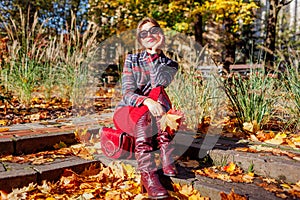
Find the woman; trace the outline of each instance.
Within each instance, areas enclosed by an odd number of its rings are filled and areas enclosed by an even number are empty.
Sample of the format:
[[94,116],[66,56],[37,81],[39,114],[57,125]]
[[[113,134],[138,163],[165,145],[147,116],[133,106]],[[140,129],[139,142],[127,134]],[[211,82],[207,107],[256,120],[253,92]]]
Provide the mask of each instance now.
[[160,130],[159,118],[171,108],[171,103],[164,89],[170,84],[178,69],[178,64],[169,58],[165,56],[161,49],[165,41],[165,37],[162,30],[157,22],[149,17],[139,22],[137,29],[137,37],[138,41],[143,48],[142,52],[135,54],[129,54],[126,59],[122,75],[122,100],[118,105],[114,114],[114,120],[115,126],[125,132],[134,136],[135,140],[135,155],[138,165],[138,169],[141,174],[141,181],[148,194],[148,198],[164,198],[168,196],[168,192],[161,184],[158,177],[153,152],[158,145],[160,152],[162,167],[164,174],[168,176],[176,176],[176,170],[171,155],[174,149],[171,143],[172,139],[171,135],[166,132]]

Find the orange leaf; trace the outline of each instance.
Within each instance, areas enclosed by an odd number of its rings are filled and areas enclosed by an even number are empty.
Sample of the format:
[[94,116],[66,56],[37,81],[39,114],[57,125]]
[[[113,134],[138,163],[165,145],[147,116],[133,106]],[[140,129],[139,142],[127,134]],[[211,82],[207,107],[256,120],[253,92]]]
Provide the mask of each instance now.
[[229,163],[229,164],[223,167],[223,170],[230,174],[232,174],[235,170],[236,169],[236,165],[232,162]]
[[221,200],[246,200],[248,199],[244,196],[239,195],[235,193],[234,192],[233,188],[232,191],[228,194],[227,194],[224,192],[220,192]]
[[0,196],[1,194],[0,199],[4,199],[2,200],[7,199],[7,193],[4,191],[0,190]]
[[[165,132],[168,126],[170,130],[172,130],[177,131],[179,127],[180,123],[180,120],[183,116],[180,114],[178,114],[174,110],[170,110],[170,111],[163,115],[161,119],[159,121],[161,125],[161,130]],[[170,113],[174,113],[175,112],[176,114],[172,114]]]
[[9,128],[7,127],[0,127],[0,132],[5,132],[9,130]]

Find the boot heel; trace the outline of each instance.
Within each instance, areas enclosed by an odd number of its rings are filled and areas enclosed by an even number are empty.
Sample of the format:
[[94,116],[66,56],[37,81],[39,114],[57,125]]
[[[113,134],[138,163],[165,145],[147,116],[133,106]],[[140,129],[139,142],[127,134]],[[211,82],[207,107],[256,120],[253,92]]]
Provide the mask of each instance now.
[[162,186],[159,180],[159,178],[156,172],[144,172],[142,173],[141,174],[141,180],[142,188],[145,188],[146,192],[148,196],[148,199],[163,199],[169,197],[168,191]]
[[141,191],[142,195],[143,193],[147,193],[147,191],[142,182],[140,183]]

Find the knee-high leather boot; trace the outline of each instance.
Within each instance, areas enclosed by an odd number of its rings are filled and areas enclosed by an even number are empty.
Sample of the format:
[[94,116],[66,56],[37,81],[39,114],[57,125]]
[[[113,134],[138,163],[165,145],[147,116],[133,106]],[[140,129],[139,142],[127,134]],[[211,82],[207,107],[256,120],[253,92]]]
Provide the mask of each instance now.
[[160,127],[160,124],[159,119],[161,118],[156,118],[157,127],[158,129],[158,133],[157,137],[158,143],[160,150],[160,155],[162,166],[163,171],[166,176],[176,176],[177,172],[174,162],[173,155],[172,155],[175,148],[173,142],[172,143],[173,136],[172,136],[166,131],[162,131]]
[[157,170],[154,159],[153,151],[152,136],[152,131],[151,120],[149,120],[149,112],[148,112],[140,118],[136,125],[135,146],[135,156],[138,164],[138,168],[141,174],[141,181],[148,194],[148,197],[157,199],[164,198],[168,197],[168,193],[166,189],[160,184],[159,178],[156,172]]

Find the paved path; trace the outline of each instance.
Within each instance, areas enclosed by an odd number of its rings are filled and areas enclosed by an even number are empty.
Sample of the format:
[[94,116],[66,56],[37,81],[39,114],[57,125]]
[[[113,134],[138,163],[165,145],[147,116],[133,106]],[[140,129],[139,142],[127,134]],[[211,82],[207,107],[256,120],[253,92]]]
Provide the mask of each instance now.
[[[211,159],[216,163],[233,161],[239,164],[245,171],[252,164],[256,174],[272,178],[279,179],[294,183],[300,180],[300,162],[289,158],[285,156],[276,156],[265,153],[256,153],[240,152],[233,150],[236,147],[245,147],[249,143],[241,143],[235,140],[212,136],[194,139],[193,133],[179,132],[175,138],[177,148],[176,155],[186,155],[193,159],[198,159],[208,152]],[[63,142],[68,145],[79,143],[75,137],[74,131],[79,128],[87,128],[90,133],[97,134],[100,127],[99,122],[111,119],[113,113],[106,113],[101,115],[93,115],[82,117],[56,120],[40,123],[22,124],[10,126],[8,131],[0,132],[0,154],[5,155],[17,155],[34,153],[46,150],[53,149],[53,145]],[[64,169],[69,168],[78,173],[82,172],[88,165],[101,163],[107,164],[113,161],[107,158],[101,154],[97,154],[93,160],[88,160],[73,156],[69,156],[65,158],[57,159],[55,161],[40,165],[34,165],[26,163],[21,164],[19,163],[1,162],[0,167],[0,190],[10,191],[12,188],[25,186],[32,182],[39,183],[43,180],[48,180],[53,181],[58,180]],[[259,200],[264,199],[279,199],[274,194],[263,189],[254,184],[231,183],[196,175],[192,172],[190,168],[178,166],[179,173],[178,177],[169,179],[161,175],[162,181],[166,184],[171,181],[178,183],[193,184],[200,192],[204,196],[208,196],[213,200],[221,199],[219,193],[223,191],[229,194],[233,187],[236,193],[248,196],[249,199],[255,199]],[[124,160],[122,161],[136,166],[136,160]]]

